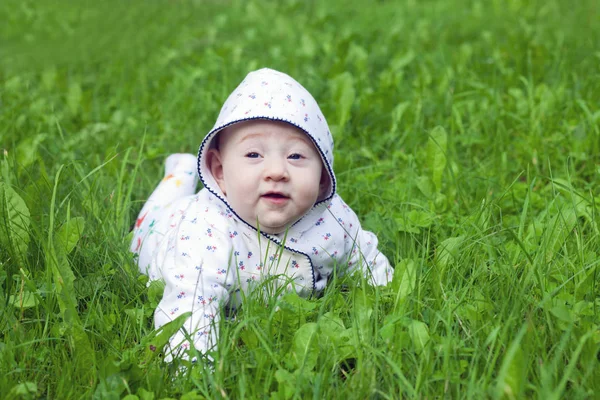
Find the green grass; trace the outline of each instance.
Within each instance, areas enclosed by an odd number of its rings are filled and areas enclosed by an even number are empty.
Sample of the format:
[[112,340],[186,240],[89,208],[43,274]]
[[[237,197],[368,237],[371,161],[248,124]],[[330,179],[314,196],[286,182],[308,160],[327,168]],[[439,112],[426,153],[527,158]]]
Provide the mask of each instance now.
[[[597,1],[392,1],[364,2],[241,1],[59,2],[6,0],[0,6],[0,147],[4,149],[0,166],[0,398],[282,398],[490,398],[593,399],[600,393],[600,48],[599,7]],[[335,165],[341,195],[360,216],[364,227],[379,234],[381,248],[396,267],[394,282],[387,288],[371,288],[355,276],[338,279],[318,298],[302,299],[292,294],[267,300],[251,294],[234,319],[222,319],[220,343],[213,368],[198,366],[184,372],[181,363],[166,364],[149,348],[165,340],[153,331],[152,315],[161,294],[159,286],[146,287],[128,252],[127,234],[132,221],[162,174],[164,157],[173,152],[195,152],[203,135],[211,128],[224,99],[250,70],[265,66],[285,71],[305,85],[318,100],[335,134]]]

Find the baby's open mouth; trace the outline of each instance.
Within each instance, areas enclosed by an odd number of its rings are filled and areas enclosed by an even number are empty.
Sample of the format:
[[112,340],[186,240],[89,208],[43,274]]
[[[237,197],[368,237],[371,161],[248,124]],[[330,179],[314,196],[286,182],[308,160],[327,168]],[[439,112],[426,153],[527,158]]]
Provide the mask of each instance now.
[[274,199],[272,200],[281,199],[286,199],[289,197],[285,195],[280,193],[267,193],[262,195],[262,197],[269,199]]

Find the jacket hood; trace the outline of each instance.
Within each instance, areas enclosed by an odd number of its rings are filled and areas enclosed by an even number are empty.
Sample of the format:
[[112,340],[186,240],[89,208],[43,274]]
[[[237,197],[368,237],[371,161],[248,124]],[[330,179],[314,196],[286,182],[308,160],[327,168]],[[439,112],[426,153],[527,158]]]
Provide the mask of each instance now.
[[210,131],[204,138],[200,146],[198,156],[198,170],[199,176],[204,186],[221,200],[231,209],[225,197],[216,182],[209,169],[206,156],[215,138],[220,131],[229,126],[239,122],[257,119],[263,119],[286,122],[298,128],[307,134],[317,148],[329,177],[330,184],[326,194],[315,206],[326,205],[332,198],[336,191],[336,181],[333,169],[333,139],[327,123],[317,103],[311,94],[298,82],[286,74],[267,68],[250,72],[234,91],[229,96],[222,107],[214,127]]

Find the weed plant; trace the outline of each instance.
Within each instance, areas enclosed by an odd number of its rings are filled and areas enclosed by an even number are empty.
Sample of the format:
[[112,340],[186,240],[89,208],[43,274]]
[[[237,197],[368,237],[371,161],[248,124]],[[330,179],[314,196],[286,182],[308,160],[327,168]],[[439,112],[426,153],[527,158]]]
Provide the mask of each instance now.
[[[488,398],[593,399],[600,393],[600,68],[599,3],[593,0],[389,1],[248,1],[100,2],[3,0],[0,9],[0,205],[0,398],[96,399],[305,398]],[[210,129],[226,96],[248,72],[264,66],[282,70],[304,84],[320,103],[334,133],[339,192],[361,218],[364,228],[376,232],[396,271],[390,286],[373,289],[357,276],[337,276],[321,295],[306,299],[281,292],[270,298],[248,294],[243,307],[220,322],[220,347],[212,354],[214,364],[163,363],[159,348],[176,324],[155,333],[151,316],[161,296],[161,285],[147,285],[128,252],[128,232],[137,212],[162,175],[163,159],[172,152],[195,152],[203,135]]]

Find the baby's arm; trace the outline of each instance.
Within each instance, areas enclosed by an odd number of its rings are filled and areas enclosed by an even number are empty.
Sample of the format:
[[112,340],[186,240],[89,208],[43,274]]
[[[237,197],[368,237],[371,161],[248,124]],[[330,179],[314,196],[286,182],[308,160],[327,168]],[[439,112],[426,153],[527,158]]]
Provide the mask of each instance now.
[[347,256],[348,270],[349,274],[359,269],[369,280],[371,284],[378,285],[385,285],[391,281],[393,276],[393,271],[386,256],[378,250],[378,239],[374,233],[362,229],[359,219],[351,208],[345,204],[341,197],[335,196],[332,202],[332,208],[339,211],[337,211],[344,222],[343,226],[345,233],[345,251]]
[[179,229],[171,234],[165,252],[159,252],[159,256],[164,253],[164,259],[156,261],[163,264],[162,275],[166,284],[163,296],[155,312],[155,324],[157,328],[171,321],[183,313],[190,311],[193,313],[180,330],[170,339],[170,349],[165,349],[167,362],[174,357],[187,357],[182,353],[193,345],[202,355],[217,344],[218,326],[221,305],[228,301],[230,291],[235,281],[234,274],[235,269],[229,269],[231,246],[227,236],[208,222],[204,216],[193,215],[183,214]]

